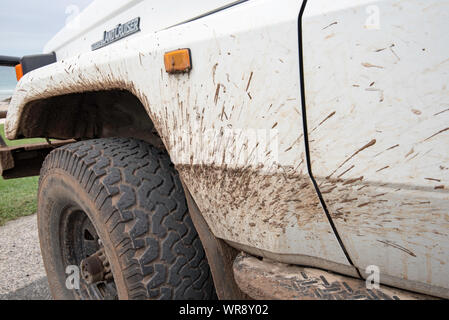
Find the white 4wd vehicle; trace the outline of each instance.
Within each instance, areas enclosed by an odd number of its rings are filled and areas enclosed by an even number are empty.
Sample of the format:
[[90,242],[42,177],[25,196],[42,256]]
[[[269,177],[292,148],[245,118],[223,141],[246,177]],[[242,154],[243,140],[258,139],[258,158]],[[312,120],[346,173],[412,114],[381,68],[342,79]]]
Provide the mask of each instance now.
[[[46,45],[44,54],[19,58],[1,57],[3,64],[15,65],[22,74],[7,112],[6,129],[7,138],[40,137],[64,140],[38,146],[0,149],[3,176],[7,178],[40,173],[38,220],[42,254],[54,298],[199,299],[221,298],[352,299],[449,298],[449,1],[339,0],[245,0],[152,1],[148,0],[97,0]],[[67,289],[65,268],[72,265],[81,267],[81,289]]]

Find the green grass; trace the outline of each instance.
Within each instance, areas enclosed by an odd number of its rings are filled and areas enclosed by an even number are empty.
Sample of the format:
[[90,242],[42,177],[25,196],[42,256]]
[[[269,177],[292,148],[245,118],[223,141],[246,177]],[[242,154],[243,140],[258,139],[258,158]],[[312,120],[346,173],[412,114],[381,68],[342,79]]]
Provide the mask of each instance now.
[[37,143],[41,143],[47,141],[44,139],[37,138],[29,139],[12,140],[7,140],[4,133],[4,125],[2,124],[0,124],[0,134],[1,136],[8,146],[14,146],[28,144]]
[[28,177],[19,179],[5,180],[0,177],[0,226],[11,220],[24,216],[30,215],[36,212],[37,208],[37,199],[38,177]]
[[[29,177],[25,178],[6,180],[0,177],[0,226],[5,224],[8,221],[24,216],[30,215],[36,212],[37,208],[37,199],[38,177]],[[4,125],[0,124],[0,133],[7,145],[12,146],[34,143],[44,142],[44,139],[26,139],[11,141],[6,139],[4,135]]]

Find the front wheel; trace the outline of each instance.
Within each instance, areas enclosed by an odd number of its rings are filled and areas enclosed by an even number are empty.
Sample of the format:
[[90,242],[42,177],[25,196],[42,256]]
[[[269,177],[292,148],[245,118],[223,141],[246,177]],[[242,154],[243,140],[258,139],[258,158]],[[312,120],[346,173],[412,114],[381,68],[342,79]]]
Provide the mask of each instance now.
[[[79,142],[59,148],[50,153],[42,166],[38,197],[38,229],[42,254],[52,294],[55,299],[211,299],[216,297],[211,275],[203,247],[189,215],[182,186],[177,173],[167,154],[141,141],[121,138],[109,138]],[[79,274],[79,283],[73,276]]]

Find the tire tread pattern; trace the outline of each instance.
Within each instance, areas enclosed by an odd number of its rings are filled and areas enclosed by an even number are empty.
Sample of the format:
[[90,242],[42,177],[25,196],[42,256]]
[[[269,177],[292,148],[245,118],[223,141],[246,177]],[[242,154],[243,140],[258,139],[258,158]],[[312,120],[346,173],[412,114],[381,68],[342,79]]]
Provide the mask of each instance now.
[[212,299],[216,297],[212,279],[203,247],[189,215],[183,189],[178,175],[167,153],[142,141],[123,138],[108,138],[89,140],[75,143],[56,149],[49,154],[43,164],[40,179],[53,169],[62,169],[76,179],[95,203],[104,225],[109,233],[118,255],[130,299]]

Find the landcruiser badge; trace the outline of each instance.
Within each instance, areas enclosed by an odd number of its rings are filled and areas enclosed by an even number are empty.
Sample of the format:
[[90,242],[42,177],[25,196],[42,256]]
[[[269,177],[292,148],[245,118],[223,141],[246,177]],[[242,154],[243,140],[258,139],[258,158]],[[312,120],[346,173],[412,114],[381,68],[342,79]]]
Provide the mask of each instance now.
[[91,45],[92,51],[99,49],[128,36],[135,33],[140,31],[140,17],[137,17],[123,24],[119,24],[113,29],[109,31],[104,31],[103,39]]

